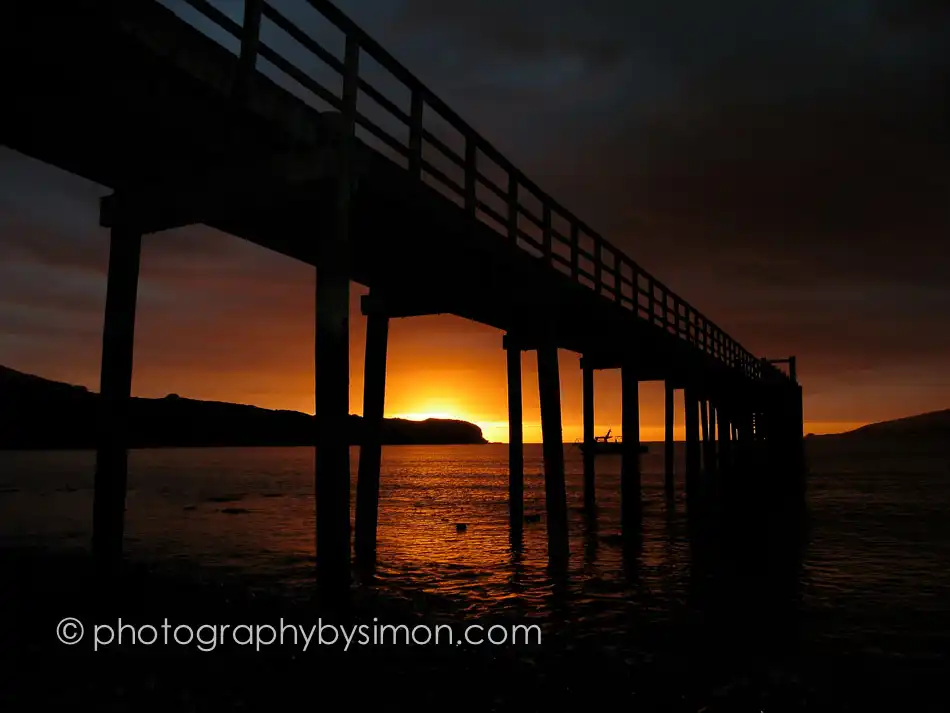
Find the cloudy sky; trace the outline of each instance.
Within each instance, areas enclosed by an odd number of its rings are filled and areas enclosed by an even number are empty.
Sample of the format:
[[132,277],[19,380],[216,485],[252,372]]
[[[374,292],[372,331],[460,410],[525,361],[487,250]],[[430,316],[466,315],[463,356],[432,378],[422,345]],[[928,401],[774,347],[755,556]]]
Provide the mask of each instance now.
[[[568,0],[349,0],[340,6],[540,185],[759,355],[775,357],[797,354],[805,395],[806,430],[825,431],[950,406],[950,48],[950,5],[937,0],[707,1]],[[133,391],[141,396],[169,393],[312,411],[313,269],[197,226],[146,237],[144,249]],[[98,227],[97,198],[110,191],[0,147],[0,364],[97,388],[108,235]],[[499,332],[452,317],[402,320],[392,326],[387,415],[445,413],[478,421],[491,438],[505,438],[504,356]],[[580,436],[580,375],[574,354],[561,360],[566,439]],[[598,425],[620,427],[616,374],[598,375]],[[363,323],[356,307],[359,286],[354,289],[352,411],[361,411]],[[338,51],[341,44],[298,0],[273,3]],[[644,385],[643,436],[657,437],[662,420],[659,388]],[[536,388],[525,393],[527,438],[539,435]],[[240,3],[217,0],[227,12],[239,18]],[[528,384],[533,384],[533,357],[525,355]],[[269,27],[273,44],[294,51]]]

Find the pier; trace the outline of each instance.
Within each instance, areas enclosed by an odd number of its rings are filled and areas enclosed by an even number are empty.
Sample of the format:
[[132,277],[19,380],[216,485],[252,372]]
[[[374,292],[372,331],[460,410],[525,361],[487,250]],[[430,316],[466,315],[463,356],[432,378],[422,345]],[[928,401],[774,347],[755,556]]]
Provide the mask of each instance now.
[[[335,6],[324,0],[298,0],[345,36],[344,56],[338,57],[266,1],[246,0],[240,23],[206,0],[182,0],[240,48],[232,51],[155,0],[9,0],[0,29],[5,107],[0,120],[0,139],[8,147],[112,189],[100,206],[100,223],[112,231],[100,377],[103,409],[95,486],[94,552],[106,569],[122,556],[128,447],[124,426],[130,397],[137,289],[143,236],[199,222],[314,266],[316,279],[315,404],[316,559],[320,586],[339,593],[349,586],[353,558],[371,567],[375,557],[389,321],[447,313],[497,328],[507,355],[510,430],[509,509],[513,531],[523,527],[522,352],[536,351],[544,449],[546,524],[551,558],[564,558],[568,545],[558,350],[582,354],[584,442],[594,445],[594,371],[620,369],[623,406],[622,527],[636,530],[640,517],[639,385],[653,380],[665,384],[666,490],[673,492],[673,410],[684,408],[686,429],[685,490],[690,504],[712,493],[737,498],[750,479],[773,479],[777,494],[794,490],[802,456],[802,394],[794,357],[770,359],[754,355],[712,320],[544,191]],[[358,475],[355,534],[350,532],[349,446],[343,434],[349,409],[349,295],[353,281],[370,288],[361,306],[367,321],[363,415],[367,422]],[[332,71],[334,83],[322,83],[262,40],[262,24],[278,28]],[[381,66],[411,99],[403,108],[366,78],[365,61]],[[596,460],[590,447],[584,457],[584,507],[595,509]],[[451,138],[427,128],[426,118],[434,114],[450,129]],[[284,78],[279,82],[261,70],[264,62]]]

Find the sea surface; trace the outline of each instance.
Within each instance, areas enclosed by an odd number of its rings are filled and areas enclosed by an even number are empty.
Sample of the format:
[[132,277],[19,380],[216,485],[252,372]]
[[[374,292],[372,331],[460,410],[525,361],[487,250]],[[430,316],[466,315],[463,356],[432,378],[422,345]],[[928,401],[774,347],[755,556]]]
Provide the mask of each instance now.
[[[566,446],[571,555],[564,576],[552,576],[547,560],[541,446],[525,447],[525,524],[523,540],[514,544],[509,534],[507,506],[507,445],[477,446],[396,446],[383,448],[377,588],[460,619],[506,617],[570,623],[573,637],[609,640],[624,622],[684,621],[704,610],[697,598],[697,582],[712,575],[696,556],[703,545],[689,529],[682,494],[682,473],[677,473],[677,497],[668,501],[662,489],[662,446],[654,443],[642,462],[644,501],[643,532],[633,556],[619,539],[619,458],[607,456],[597,459],[598,518],[593,522],[582,514],[582,460],[574,447]],[[808,445],[807,511],[800,546],[769,563],[783,581],[798,640],[811,649],[931,659],[945,655],[950,625],[950,461],[945,454],[812,440]],[[313,450],[309,448],[141,449],[130,454],[126,549],[132,559],[170,570],[231,579],[294,599],[312,591],[314,544]],[[88,549],[91,533],[94,454],[90,452],[0,452],[0,548]],[[742,588],[741,576],[726,593],[734,599]],[[359,451],[352,449],[354,495]],[[766,536],[749,531],[750,542]]]

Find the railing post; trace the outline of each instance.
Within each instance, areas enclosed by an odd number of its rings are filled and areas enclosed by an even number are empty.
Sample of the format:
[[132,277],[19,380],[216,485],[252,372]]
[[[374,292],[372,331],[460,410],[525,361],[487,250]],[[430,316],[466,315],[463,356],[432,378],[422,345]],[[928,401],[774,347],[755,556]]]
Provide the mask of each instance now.
[[421,180],[422,172],[422,137],[424,102],[421,91],[417,88],[413,88],[411,97],[409,147],[409,170],[412,177]]
[[598,235],[593,235],[593,243],[594,281],[594,287],[597,295],[601,296],[603,287],[603,264],[601,250],[602,250],[601,239]]
[[344,70],[342,98],[342,112],[346,142],[351,145],[355,129],[356,109],[359,84],[359,62],[360,48],[357,39],[350,34],[346,39],[345,47]]
[[477,185],[477,145],[475,136],[472,134],[468,134],[465,139],[465,211],[466,215],[470,220],[474,221],[476,217],[477,201],[476,187]]
[[516,244],[518,236],[518,181],[517,176],[513,170],[509,170],[508,193],[507,203],[508,215],[508,237],[512,244]]
[[616,302],[619,304],[621,303],[622,293],[620,277],[620,267],[622,260],[621,256],[615,248],[611,248],[613,260],[613,280],[612,291],[614,294]]
[[244,6],[243,29],[241,39],[241,45],[233,88],[234,97],[241,102],[248,100],[250,90],[250,80],[255,70],[259,44],[261,19],[264,2],[260,0],[244,0]]
[[653,277],[648,275],[648,304],[650,316],[650,324],[652,325],[656,323],[656,310],[655,287]]
[[572,221],[570,228],[570,251],[571,275],[573,279],[578,280],[579,276],[579,228],[576,222]]
[[547,263],[553,263],[553,247],[552,224],[552,219],[550,203],[545,200],[542,207],[542,238],[544,258]]

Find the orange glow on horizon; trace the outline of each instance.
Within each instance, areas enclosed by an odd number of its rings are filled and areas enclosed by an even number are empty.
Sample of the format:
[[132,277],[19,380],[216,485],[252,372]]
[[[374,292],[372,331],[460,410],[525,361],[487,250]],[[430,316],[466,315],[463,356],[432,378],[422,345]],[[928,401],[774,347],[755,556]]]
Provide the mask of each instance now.
[[[314,413],[313,269],[284,258],[269,257],[280,269],[280,281],[259,283],[255,292],[226,282],[194,286],[193,299],[214,297],[221,310],[210,316],[172,304],[143,302],[137,314],[132,395],[157,399],[173,392],[187,398],[248,404],[266,408]],[[500,330],[452,316],[441,315],[390,320],[384,416],[420,420],[431,418],[457,419],[477,424],[488,441],[503,443],[509,439],[506,359]],[[909,403],[884,402],[878,390],[856,391],[825,379],[821,390],[808,390],[813,377],[805,375],[805,433],[822,434],[840,432],[915,412]],[[74,351],[68,360],[52,349],[43,359],[11,359],[6,365],[30,373],[99,390],[99,348]],[[582,439],[582,377],[578,354],[559,351],[563,442],[571,443]],[[369,290],[355,285],[351,292],[350,329],[350,413],[362,414],[366,323],[359,301]],[[622,436],[619,370],[595,372],[595,433]],[[525,443],[542,442],[536,355],[527,351],[522,358],[523,426]],[[664,439],[664,395],[662,383],[652,382],[640,386],[641,440],[655,442]],[[682,392],[676,392],[673,438],[684,440]],[[272,307],[258,319],[248,319],[264,302]],[[143,260],[146,287],[152,261]]]

